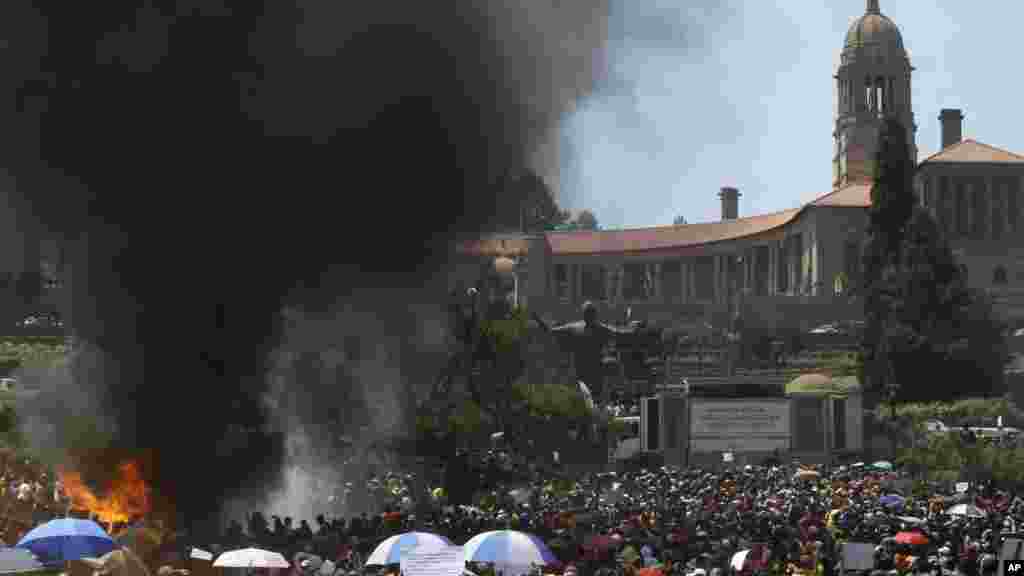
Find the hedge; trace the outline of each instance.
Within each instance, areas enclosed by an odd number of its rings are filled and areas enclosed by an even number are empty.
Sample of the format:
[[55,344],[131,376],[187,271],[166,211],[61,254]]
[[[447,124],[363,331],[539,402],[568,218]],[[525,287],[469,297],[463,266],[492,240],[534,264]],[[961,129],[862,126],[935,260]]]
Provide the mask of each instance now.
[[970,398],[951,403],[934,402],[930,403],[911,403],[880,406],[876,412],[876,417],[883,422],[890,420],[894,408],[897,419],[919,425],[928,420],[937,419],[950,426],[956,426],[966,422],[970,423],[987,422],[994,427],[997,417],[1002,416],[1004,425],[1024,428],[1024,413],[1008,398]]

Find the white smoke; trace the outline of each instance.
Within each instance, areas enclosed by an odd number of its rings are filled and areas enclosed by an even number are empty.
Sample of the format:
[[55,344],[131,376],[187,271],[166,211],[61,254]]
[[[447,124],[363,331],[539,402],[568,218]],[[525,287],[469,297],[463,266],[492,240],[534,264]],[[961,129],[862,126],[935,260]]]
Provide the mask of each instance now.
[[[381,471],[399,468],[403,462],[389,450],[392,441],[409,433],[410,407],[424,400],[447,356],[446,323],[444,300],[428,301],[430,294],[444,294],[425,287],[380,294],[351,296],[328,310],[315,312],[293,308],[285,311],[286,323],[280,347],[272,354],[267,401],[273,425],[287,437],[282,485],[259,502],[238,500],[227,508],[233,519],[241,519],[250,511],[261,510],[264,514],[311,521],[318,515],[346,517],[370,509],[364,491],[370,468]],[[344,420],[346,412],[354,418]]]

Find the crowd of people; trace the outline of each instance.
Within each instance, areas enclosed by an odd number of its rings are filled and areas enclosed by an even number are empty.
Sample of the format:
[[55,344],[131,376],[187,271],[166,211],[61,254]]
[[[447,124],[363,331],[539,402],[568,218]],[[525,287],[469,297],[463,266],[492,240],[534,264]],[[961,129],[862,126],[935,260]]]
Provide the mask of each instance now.
[[[1024,517],[1024,499],[994,485],[943,486],[911,481],[900,473],[884,467],[856,465],[828,470],[791,464],[782,466],[749,466],[710,470],[662,468],[630,473],[592,475],[577,480],[556,482],[539,478],[518,487],[504,486],[485,495],[476,506],[449,506],[440,497],[429,516],[416,522],[404,487],[379,514],[361,514],[349,519],[318,517],[312,522],[252,514],[245,522],[234,522],[212,551],[253,545],[279,551],[297,562],[294,571],[325,576],[346,575],[366,569],[389,570],[395,567],[367,567],[362,564],[377,544],[389,536],[415,529],[442,535],[459,545],[482,532],[509,528],[539,536],[560,560],[558,565],[543,567],[544,572],[571,576],[633,576],[646,569],[662,574],[713,575],[717,574],[832,575],[843,569],[843,542],[871,543],[874,574],[925,574],[979,576],[994,574],[1002,539],[1012,534]],[[749,550],[741,564],[735,561],[738,552]],[[394,474],[389,480],[408,480]]]
[[[370,570],[393,571],[395,567],[366,566],[365,561],[377,545],[390,536],[412,530],[432,532],[460,544],[487,530],[512,529],[536,535],[553,551],[560,563],[540,568],[545,574],[579,576],[648,576],[685,574],[692,576],[756,575],[829,576],[844,569],[844,542],[870,543],[874,574],[994,575],[1003,539],[1016,536],[1017,525],[1024,521],[1024,500],[1009,487],[984,484],[939,485],[911,479],[883,463],[826,468],[797,465],[726,466],[716,470],[661,468],[632,472],[594,474],[574,479],[554,479],[543,471],[523,475],[516,463],[496,452],[485,456],[482,469],[518,470],[518,475],[498,475],[483,483],[487,488],[471,505],[452,505],[438,488],[428,517],[416,519],[410,496],[411,476],[394,473],[372,477],[368,492],[381,499],[379,513],[358,513],[349,518],[319,516],[313,519],[292,519],[255,513],[231,523],[219,538],[198,538],[182,532],[165,542],[158,563],[189,567],[189,551],[194,547],[214,552],[250,546],[279,551],[293,562],[293,576],[345,576]],[[59,484],[43,465],[30,461],[0,457],[0,504],[28,506],[37,511],[36,524],[65,513],[66,501]],[[10,546],[31,526],[8,522],[3,527]],[[479,564],[474,571],[486,574],[490,568]],[[736,555],[748,551],[741,562]]]
[[3,514],[0,520],[0,541],[12,546],[32,527],[66,513],[68,502],[59,478],[55,477],[46,466],[35,460],[16,455],[8,451],[0,451],[0,510]]

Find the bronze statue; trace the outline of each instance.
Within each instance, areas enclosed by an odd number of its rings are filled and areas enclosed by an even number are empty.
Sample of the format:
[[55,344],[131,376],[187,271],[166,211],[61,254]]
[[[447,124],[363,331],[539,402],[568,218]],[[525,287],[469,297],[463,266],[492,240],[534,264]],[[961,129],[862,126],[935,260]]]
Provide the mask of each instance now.
[[618,327],[599,322],[597,308],[589,301],[582,306],[583,320],[553,327],[551,327],[534,313],[534,319],[545,331],[556,335],[569,346],[576,368],[577,378],[581,381],[596,395],[607,400],[602,361],[602,351],[611,340],[619,344],[630,342],[636,337],[640,322],[631,322],[629,327]]

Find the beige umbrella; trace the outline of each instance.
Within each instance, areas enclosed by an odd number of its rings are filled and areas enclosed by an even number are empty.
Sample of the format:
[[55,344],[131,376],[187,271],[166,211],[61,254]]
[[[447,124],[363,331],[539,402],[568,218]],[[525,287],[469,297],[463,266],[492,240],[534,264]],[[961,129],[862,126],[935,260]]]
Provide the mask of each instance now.
[[800,479],[810,479],[819,478],[820,474],[818,471],[809,469],[802,469],[796,473],[796,477]]
[[139,557],[127,549],[123,548],[113,551],[99,558],[81,558],[82,562],[94,570],[94,576],[151,576],[150,571]]

